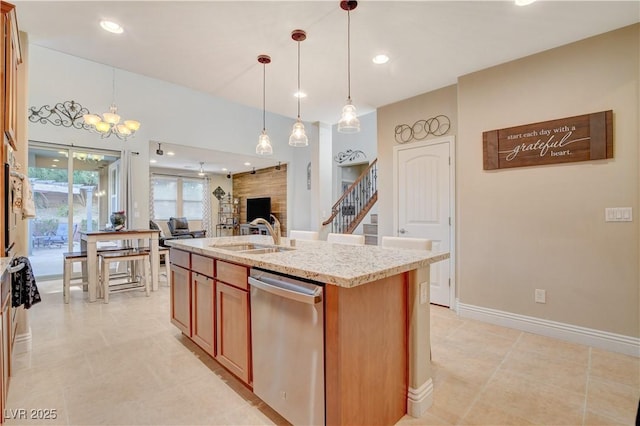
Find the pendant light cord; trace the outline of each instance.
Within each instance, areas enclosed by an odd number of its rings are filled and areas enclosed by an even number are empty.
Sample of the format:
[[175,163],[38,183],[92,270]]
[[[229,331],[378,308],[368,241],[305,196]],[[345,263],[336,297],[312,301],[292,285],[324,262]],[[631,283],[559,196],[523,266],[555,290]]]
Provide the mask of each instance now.
[[263,63],[263,132],[266,131],[266,118],[265,120],[266,114],[266,105],[265,101],[266,95],[266,63]]
[[115,68],[112,68],[112,104],[115,104]]
[[350,9],[347,10],[348,14],[348,97],[349,101],[351,99],[350,94]]
[[297,104],[297,115],[298,121],[300,118],[300,100],[301,96],[300,89],[300,41],[297,41],[298,53],[298,62],[297,67],[298,79],[298,83]]

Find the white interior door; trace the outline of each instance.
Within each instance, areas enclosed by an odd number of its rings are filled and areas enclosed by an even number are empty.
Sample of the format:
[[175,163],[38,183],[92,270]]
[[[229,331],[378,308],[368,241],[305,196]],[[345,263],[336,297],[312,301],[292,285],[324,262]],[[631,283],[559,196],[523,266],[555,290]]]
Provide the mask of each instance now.
[[[452,248],[452,239],[453,189],[452,182],[453,176],[450,162],[453,138],[444,138],[432,142],[411,144],[394,149],[397,202],[395,220],[397,236],[401,237],[426,238],[432,241],[433,251],[440,252],[445,251],[450,252]],[[451,260],[446,260],[431,265],[431,282],[430,297],[431,303],[450,307],[452,295],[451,280]]]

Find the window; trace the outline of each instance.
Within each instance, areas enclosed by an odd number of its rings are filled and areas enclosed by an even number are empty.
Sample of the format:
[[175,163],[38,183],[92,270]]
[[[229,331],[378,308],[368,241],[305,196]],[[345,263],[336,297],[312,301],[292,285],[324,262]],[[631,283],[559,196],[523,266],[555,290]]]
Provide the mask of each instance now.
[[171,217],[184,217],[194,220],[202,220],[203,216],[203,194],[204,184],[201,179],[194,179],[178,177],[164,176],[154,176],[151,183],[153,188],[154,219],[168,219]]

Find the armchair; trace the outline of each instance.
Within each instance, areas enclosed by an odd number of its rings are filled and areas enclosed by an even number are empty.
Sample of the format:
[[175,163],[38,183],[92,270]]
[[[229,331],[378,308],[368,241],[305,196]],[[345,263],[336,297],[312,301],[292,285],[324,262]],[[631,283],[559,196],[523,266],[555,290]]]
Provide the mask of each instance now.
[[177,237],[189,235],[193,238],[204,238],[206,235],[206,230],[190,231],[189,229],[188,220],[184,217],[177,218],[171,217],[167,223],[168,224],[168,228],[172,236]]

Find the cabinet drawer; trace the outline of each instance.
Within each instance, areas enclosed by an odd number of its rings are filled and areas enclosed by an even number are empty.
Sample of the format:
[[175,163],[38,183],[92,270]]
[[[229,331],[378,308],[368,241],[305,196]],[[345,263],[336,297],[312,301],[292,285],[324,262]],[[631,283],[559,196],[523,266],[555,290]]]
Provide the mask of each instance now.
[[191,269],[195,272],[199,273],[208,277],[214,277],[214,259],[196,254],[191,254]]
[[216,278],[219,280],[245,290],[248,289],[247,281],[248,271],[247,267],[218,260],[216,260]]
[[175,265],[180,266],[187,269],[191,269],[190,260],[190,253],[188,252],[171,248],[170,251],[170,262]]

